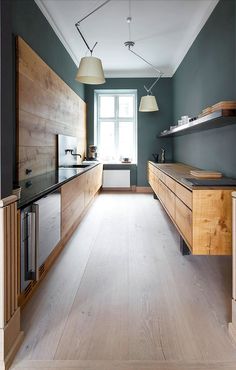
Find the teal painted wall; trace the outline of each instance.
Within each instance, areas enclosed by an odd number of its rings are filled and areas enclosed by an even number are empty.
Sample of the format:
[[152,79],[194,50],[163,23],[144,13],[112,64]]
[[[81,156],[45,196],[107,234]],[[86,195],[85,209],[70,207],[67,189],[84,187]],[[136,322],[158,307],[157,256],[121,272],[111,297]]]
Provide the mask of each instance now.
[[[153,94],[156,96],[160,111],[147,113],[138,112],[138,162],[137,167],[132,165],[131,174],[132,185],[144,186],[148,185],[147,180],[146,167],[148,159],[152,159],[152,153],[159,152],[161,147],[166,148],[166,157],[168,161],[172,159],[172,139],[160,139],[156,138],[157,134],[168,127],[172,121],[172,90],[172,80],[169,78],[162,78],[157,84],[153,90]],[[144,84],[149,86],[154,79],[142,78],[107,78],[105,84],[95,86],[87,85],[85,89],[85,99],[87,103],[87,129],[88,145],[93,144],[94,142],[94,89],[133,89],[137,90],[137,98],[139,103],[142,95],[145,95]]]
[[[12,42],[9,46],[12,53],[13,66],[12,73],[13,84],[11,93],[14,98],[15,96],[15,36],[21,36],[31,47],[57,74],[69,86],[84,100],[84,85],[77,82],[75,79],[77,68],[75,64],[61,42],[48,22],[36,4],[33,0],[11,0],[9,3],[11,7],[11,24]],[[12,163],[8,167],[12,169],[13,181],[16,182],[16,165],[15,161],[16,157],[15,148],[16,150],[15,127],[16,118],[15,115],[15,107],[16,103],[14,99],[13,104],[13,130],[11,134],[14,142],[13,157]]]
[[21,36],[32,48],[65,82],[84,100],[84,85],[77,82],[75,79],[77,68],[75,64],[61,42],[44,16],[36,4],[33,0],[11,0],[12,6],[12,30],[13,34]]
[[6,197],[11,194],[12,190],[13,178],[12,163],[13,165],[13,132],[14,128],[13,117],[13,95],[12,70],[12,51],[11,46],[12,42],[11,27],[11,2],[1,1],[0,4],[0,45],[1,49],[0,56],[0,99],[0,199]]
[[[236,100],[236,0],[221,0],[216,7],[196,39],[173,77],[173,99],[174,107],[173,111],[175,123],[182,115],[197,116],[202,109],[219,101],[226,100]],[[224,172],[228,176],[236,177],[236,125],[187,135],[178,137],[173,140],[174,160],[190,164],[205,169],[219,170]]]

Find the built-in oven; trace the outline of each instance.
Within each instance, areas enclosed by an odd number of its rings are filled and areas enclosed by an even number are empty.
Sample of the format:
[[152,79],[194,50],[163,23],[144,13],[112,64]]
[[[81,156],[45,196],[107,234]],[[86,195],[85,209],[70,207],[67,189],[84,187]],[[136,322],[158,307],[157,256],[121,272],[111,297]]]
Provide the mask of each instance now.
[[39,270],[53,250],[59,242],[61,238],[61,194],[60,189],[57,189],[25,208],[21,210],[21,292],[23,292],[32,281],[37,281],[39,277]]

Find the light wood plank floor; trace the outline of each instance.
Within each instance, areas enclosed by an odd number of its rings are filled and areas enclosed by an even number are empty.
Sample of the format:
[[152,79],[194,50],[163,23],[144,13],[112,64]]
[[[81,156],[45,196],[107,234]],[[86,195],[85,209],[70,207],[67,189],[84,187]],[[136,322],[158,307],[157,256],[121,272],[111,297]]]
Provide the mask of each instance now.
[[228,335],[227,324],[230,320],[231,290],[231,257],[182,256],[179,251],[179,236],[158,201],[149,194],[120,194],[102,193],[95,201],[56,263],[22,313],[22,328],[25,332],[25,339],[13,365],[13,369],[39,369],[128,370],[156,370],[236,369],[236,348]]

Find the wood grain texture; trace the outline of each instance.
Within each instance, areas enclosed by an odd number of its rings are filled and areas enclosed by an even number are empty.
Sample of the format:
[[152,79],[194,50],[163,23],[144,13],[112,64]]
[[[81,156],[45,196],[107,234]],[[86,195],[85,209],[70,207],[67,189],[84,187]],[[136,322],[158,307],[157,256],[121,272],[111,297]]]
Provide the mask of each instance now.
[[62,237],[63,239],[73,226],[91,200],[95,195],[98,191],[102,185],[102,173],[103,165],[100,164],[81,175],[62,186],[61,191],[62,217]]
[[181,185],[177,182],[176,181],[175,188],[175,193],[178,198],[186,205],[188,206],[188,208],[192,209],[192,192],[185,187]]
[[85,156],[86,148],[86,105],[80,97],[61,79],[58,76],[19,36],[17,39],[17,119],[17,152],[18,180],[26,179],[25,169],[28,168],[32,169],[32,173],[26,177],[38,175],[55,169],[57,164],[57,134],[63,134],[77,137],[78,143],[78,152]]
[[34,361],[23,361],[19,364],[16,364],[12,370],[30,370],[35,369],[48,370],[52,369],[57,370],[235,370],[235,362],[224,362],[206,361],[202,362],[168,361],[95,361],[77,361],[69,360],[55,361]]
[[[192,167],[180,164],[156,164],[149,161],[148,177],[150,185],[168,213],[180,233],[190,248],[193,254],[198,255],[232,255],[232,192],[235,188],[225,187],[185,187],[181,182],[181,178],[189,176],[188,174]],[[163,168],[166,173],[161,173]],[[155,185],[158,181],[158,186]]]
[[[9,321],[14,314],[17,309],[17,298],[18,268],[18,264],[17,255],[18,251],[17,242],[17,214],[16,197],[11,197],[12,203],[5,201],[6,206],[0,207],[0,232],[0,247],[1,251],[0,255],[1,263],[1,275],[0,279],[1,283],[0,310],[0,327],[3,328]],[[4,202],[1,203],[4,205]]]
[[203,251],[208,254],[214,254],[212,255],[223,254],[230,255],[232,252],[232,201],[231,190],[193,190],[193,248],[197,254],[201,254]]
[[225,369],[236,362],[236,353],[235,348],[228,334],[227,327],[231,312],[231,257],[191,256],[184,257],[178,252],[178,234],[161,206],[151,195],[130,193],[123,194],[103,193],[98,196],[53,268],[48,274],[29,304],[22,311],[22,325],[26,333],[25,340],[17,356],[13,369],[22,368],[64,368],[121,370],[192,369]]
[[[70,239],[92,203],[102,184],[102,173],[103,165],[99,163],[98,165],[76,178],[67,183],[61,187],[61,223],[62,233],[60,241],[50,254],[39,270],[39,279],[37,282],[33,282],[27,287],[25,291],[18,294],[18,303],[21,308],[25,306],[32,296],[37,290],[42,281],[64,248],[69,239]],[[18,225],[20,228],[20,217],[18,220]]]
[[[184,238],[193,251],[196,253],[195,249],[191,246],[193,246],[192,237],[192,226],[193,228],[192,219],[192,211],[180,200],[176,197],[175,202],[175,220],[178,226],[181,231]],[[205,252],[204,248],[202,252]]]
[[0,205],[0,368],[8,369],[19,346],[22,340],[23,334],[20,330],[20,311],[17,302],[19,269],[18,262],[17,226],[17,213],[16,196],[11,196],[1,200]]
[[61,215],[62,219],[62,239],[73,225],[82,213],[85,207],[85,199],[84,193],[86,184],[85,181],[85,176],[81,175],[62,186],[61,191],[61,201],[62,211]]

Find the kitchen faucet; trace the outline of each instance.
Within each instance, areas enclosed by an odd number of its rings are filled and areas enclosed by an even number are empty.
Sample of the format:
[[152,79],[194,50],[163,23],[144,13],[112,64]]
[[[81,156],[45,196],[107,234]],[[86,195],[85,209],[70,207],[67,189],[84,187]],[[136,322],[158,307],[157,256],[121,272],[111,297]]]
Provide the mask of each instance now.
[[73,153],[73,149],[66,149],[65,152],[66,156],[69,152],[72,156],[80,156],[78,157],[82,158],[81,154],[77,153],[79,154]]

